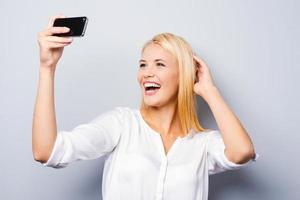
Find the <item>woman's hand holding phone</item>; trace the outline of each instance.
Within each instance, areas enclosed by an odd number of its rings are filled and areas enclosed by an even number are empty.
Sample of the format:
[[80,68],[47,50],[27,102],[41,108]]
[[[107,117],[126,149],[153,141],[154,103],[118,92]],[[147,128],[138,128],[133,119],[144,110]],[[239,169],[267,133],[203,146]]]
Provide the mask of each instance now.
[[53,27],[53,26],[55,19],[60,18],[65,18],[65,16],[61,15],[57,15],[52,17],[51,17],[49,21],[46,29],[38,34],[38,42],[40,50],[40,65],[41,69],[44,69],[49,70],[54,72],[57,64],[59,60],[62,55],[64,47],[71,44],[74,38],[70,37],[64,37],[54,36],[54,34],[58,34],[67,33],[71,30],[67,27]]

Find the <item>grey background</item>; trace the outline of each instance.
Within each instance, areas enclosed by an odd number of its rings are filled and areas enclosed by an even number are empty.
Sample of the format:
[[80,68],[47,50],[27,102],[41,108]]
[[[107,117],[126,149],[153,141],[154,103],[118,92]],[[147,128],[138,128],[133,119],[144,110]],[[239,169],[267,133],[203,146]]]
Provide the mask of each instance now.
[[[64,169],[46,168],[33,160],[31,146],[31,132],[33,108],[37,90],[39,60],[37,40],[37,33],[45,28],[50,16],[60,13],[70,16],[86,15],[90,18],[85,37],[76,39],[71,46],[67,47],[56,71],[55,93],[58,128],[68,130],[81,123],[91,120],[99,114],[116,106],[139,107],[140,93],[136,78],[141,46],[155,34],[167,31],[182,36],[191,43],[194,49],[207,63],[211,70],[212,76],[226,101],[245,126],[251,136],[260,159],[250,166],[237,171],[232,171],[216,175],[210,177],[210,200],[248,200],[259,199],[264,200],[299,199],[300,178],[299,145],[299,103],[300,99],[299,88],[299,0],[271,1],[248,0],[216,1],[209,0],[201,1],[186,0],[150,1],[52,1],[0,1],[1,28],[0,39],[0,92],[0,129],[1,133],[0,146],[0,199],[11,200],[25,199],[64,200],[101,199],[101,182],[103,163],[101,158],[94,160],[74,163]],[[217,128],[207,104],[198,98],[200,106],[199,117],[204,127]]]

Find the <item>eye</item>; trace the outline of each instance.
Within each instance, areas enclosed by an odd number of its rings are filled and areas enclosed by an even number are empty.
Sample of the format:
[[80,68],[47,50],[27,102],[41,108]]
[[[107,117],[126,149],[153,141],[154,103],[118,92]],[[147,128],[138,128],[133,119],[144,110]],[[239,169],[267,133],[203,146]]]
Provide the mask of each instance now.
[[158,66],[166,66],[162,63],[157,63]]
[[144,67],[146,65],[144,64],[140,64],[140,67]]

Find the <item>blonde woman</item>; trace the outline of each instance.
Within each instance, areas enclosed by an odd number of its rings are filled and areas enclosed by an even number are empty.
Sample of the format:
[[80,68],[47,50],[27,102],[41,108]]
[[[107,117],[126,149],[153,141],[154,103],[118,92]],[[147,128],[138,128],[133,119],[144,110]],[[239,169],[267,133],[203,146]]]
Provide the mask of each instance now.
[[[72,43],[72,38],[52,36],[53,34],[68,32],[68,28],[52,27],[54,19],[65,16],[55,16],[50,21],[46,30],[39,33],[38,40],[40,48],[40,76],[33,120],[33,151],[34,159],[47,167],[62,168],[75,161],[95,159],[105,155],[105,163],[103,173],[102,195],[104,200],[154,200],[166,199],[203,200],[208,199],[209,175],[215,174],[229,170],[235,170],[245,166],[258,158],[251,140],[239,120],[225,102],[213,81],[208,67],[201,59],[194,54],[190,46],[182,37],[169,33],[162,33],[155,36],[144,45],[141,52],[141,57],[137,74],[137,80],[141,90],[141,105],[139,109],[118,106],[101,114],[89,122],[80,125],[69,131],[57,131],[55,115],[54,96],[54,78],[56,65],[63,52],[63,48]],[[219,130],[204,129],[198,121],[196,112],[197,108],[195,98],[197,94],[207,102],[216,120]]]

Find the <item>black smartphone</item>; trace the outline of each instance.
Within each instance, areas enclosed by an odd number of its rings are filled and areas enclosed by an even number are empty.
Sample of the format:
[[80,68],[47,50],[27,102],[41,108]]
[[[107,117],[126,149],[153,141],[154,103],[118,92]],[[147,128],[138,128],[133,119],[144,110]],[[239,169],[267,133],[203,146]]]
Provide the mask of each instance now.
[[63,18],[59,18],[55,19],[53,26],[57,27],[66,27],[70,28],[70,31],[66,33],[58,34],[53,34],[56,36],[65,36],[80,37],[84,36],[87,25],[88,19],[86,16],[81,16],[83,17],[77,17]]

